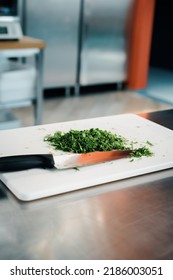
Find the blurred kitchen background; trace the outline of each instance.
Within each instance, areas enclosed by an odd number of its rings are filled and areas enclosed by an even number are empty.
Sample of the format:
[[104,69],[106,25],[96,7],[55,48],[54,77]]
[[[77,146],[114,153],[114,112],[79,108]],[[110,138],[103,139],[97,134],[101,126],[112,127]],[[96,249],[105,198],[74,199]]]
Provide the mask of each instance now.
[[[4,41],[4,35],[7,31],[4,25],[8,18],[18,19],[22,31],[21,35],[43,40],[45,44],[43,64],[43,93],[42,124],[125,113],[137,113],[169,109],[173,108],[173,29],[172,4],[171,0],[106,0],[35,0],[4,1],[0,0],[0,46]],[[26,58],[15,57],[2,56],[0,47],[0,129],[4,129],[34,125],[34,110],[33,105],[35,98],[35,82],[37,75],[32,55]]]

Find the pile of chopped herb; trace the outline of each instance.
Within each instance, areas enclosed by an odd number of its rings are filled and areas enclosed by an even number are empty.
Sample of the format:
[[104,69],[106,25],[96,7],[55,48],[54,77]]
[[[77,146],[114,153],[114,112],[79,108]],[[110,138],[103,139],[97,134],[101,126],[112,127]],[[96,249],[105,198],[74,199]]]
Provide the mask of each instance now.
[[133,148],[133,142],[129,143],[127,139],[119,135],[111,133],[111,132],[97,128],[92,128],[88,130],[71,130],[65,133],[58,131],[51,135],[47,135],[43,140],[47,142],[57,150],[61,150],[66,152],[79,153],[85,153],[99,151],[123,150],[132,150],[131,156],[134,157],[150,156],[153,155],[150,151],[148,147],[144,146],[137,149]]

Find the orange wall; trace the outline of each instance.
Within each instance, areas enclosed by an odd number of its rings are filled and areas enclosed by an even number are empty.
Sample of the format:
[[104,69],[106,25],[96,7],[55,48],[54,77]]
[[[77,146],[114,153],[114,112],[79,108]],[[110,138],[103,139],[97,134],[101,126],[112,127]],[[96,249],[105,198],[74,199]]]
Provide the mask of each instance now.
[[147,85],[149,65],[152,34],[155,4],[155,0],[135,0],[134,12],[133,16],[132,27],[132,31],[130,41],[129,59],[128,78],[127,87],[130,89],[144,89]]

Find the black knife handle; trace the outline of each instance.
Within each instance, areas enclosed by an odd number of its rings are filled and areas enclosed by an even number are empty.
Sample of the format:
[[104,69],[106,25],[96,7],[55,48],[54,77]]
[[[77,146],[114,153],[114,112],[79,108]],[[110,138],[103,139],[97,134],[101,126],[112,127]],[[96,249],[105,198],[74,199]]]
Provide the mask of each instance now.
[[54,166],[54,160],[52,155],[50,154],[36,154],[38,155],[32,154],[34,155],[17,155],[4,157],[0,157],[0,171],[3,172],[13,171],[17,171],[35,168],[53,168]]

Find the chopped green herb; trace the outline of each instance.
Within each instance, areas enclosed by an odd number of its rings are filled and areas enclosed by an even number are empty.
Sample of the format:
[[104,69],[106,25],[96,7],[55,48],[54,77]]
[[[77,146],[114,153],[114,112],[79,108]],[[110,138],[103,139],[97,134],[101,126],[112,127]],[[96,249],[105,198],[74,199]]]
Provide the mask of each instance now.
[[153,154],[147,147],[144,146],[137,149],[134,149],[132,153],[131,154],[132,157],[136,157],[139,158],[143,156],[149,157],[154,155]]
[[149,146],[153,146],[153,144],[149,141],[147,139],[146,144],[148,144]]
[[[130,142],[126,139],[120,135],[114,134],[106,130],[102,130],[98,128],[92,128],[88,130],[71,130],[65,133],[58,131],[51,135],[47,135],[43,140],[47,142],[57,150],[62,150],[66,152],[81,153],[85,153],[99,151],[124,150],[132,150],[131,157],[153,156],[152,152],[146,147],[146,146],[134,149],[134,145],[138,142]],[[150,141],[147,141],[147,144],[150,145]]]
[[50,135],[46,136],[44,140],[48,142],[57,149],[69,152],[78,153],[84,153],[98,151],[106,151],[118,149],[122,150],[126,149],[127,142],[126,139],[121,136],[117,135],[105,130],[103,130],[91,128],[92,129],[86,130],[70,130],[69,132],[65,133],[60,132],[56,132],[52,135]]
[[77,167],[75,167],[73,168],[77,171],[81,170]]

